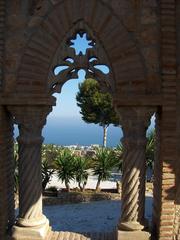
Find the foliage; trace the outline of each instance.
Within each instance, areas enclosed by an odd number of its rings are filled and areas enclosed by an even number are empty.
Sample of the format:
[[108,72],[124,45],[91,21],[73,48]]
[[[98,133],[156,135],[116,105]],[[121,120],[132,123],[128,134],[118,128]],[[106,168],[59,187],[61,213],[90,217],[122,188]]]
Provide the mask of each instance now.
[[41,149],[42,155],[42,160],[47,160],[49,164],[53,164],[55,159],[56,159],[58,155],[61,148],[59,146],[52,144],[43,144],[42,147],[42,151]]
[[111,124],[117,125],[119,124],[119,120],[114,110],[112,103],[112,98],[110,94],[108,93],[102,93],[100,90],[100,86],[98,82],[96,80],[92,79],[86,79],[84,82],[79,85],[79,92],[78,92],[76,97],[77,103],[81,110],[80,112],[82,116],[82,119],[87,123],[91,123],[98,124],[103,127],[104,131],[104,137],[103,146],[106,146],[106,133],[107,127]]
[[63,149],[59,154],[56,160],[55,161],[57,171],[57,175],[59,179],[63,182],[65,182],[66,189],[69,193],[70,189],[70,184],[69,186],[70,180],[75,180],[75,160],[70,150],[68,149]]
[[42,169],[42,187],[43,191],[45,190],[47,185],[50,181],[52,177],[55,172],[55,170],[54,166],[45,159],[44,160],[43,158],[41,167]]
[[50,181],[52,177],[55,172],[55,161],[59,153],[59,148],[55,145],[54,145],[47,144],[42,146],[42,179],[42,185],[43,191],[44,191],[47,185]]
[[88,158],[87,157],[83,157],[79,156],[77,157],[75,157],[75,178],[81,191],[84,191],[85,187],[87,183],[88,177],[88,173],[87,171],[89,168],[90,167]]
[[94,160],[93,169],[93,173],[98,176],[98,179],[96,187],[96,191],[98,191],[100,188],[100,183],[102,180],[104,181],[111,177],[111,171],[118,166],[119,162],[117,161],[117,157],[115,156],[114,151],[111,150],[106,148],[100,148],[96,150],[96,156]]
[[14,188],[15,193],[17,193],[19,188],[19,178],[18,163],[19,156],[18,153],[18,144],[16,143],[14,143],[14,170],[15,168],[14,173],[14,185],[15,183]]
[[117,164],[118,170],[122,172],[122,168],[123,158],[123,146],[120,142],[120,144],[118,144],[114,151],[115,151],[115,156],[117,159]]
[[154,155],[155,139],[155,130],[153,130],[148,134],[147,138],[146,153],[146,159],[147,167],[150,167],[148,168],[153,169],[154,163]]
[[57,193],[58,191],[57,187],[55,186],[50,186],[52,187],[48,187],[47,190],[52,192]]
[[155,130],[153,130],[148,134],[147,138],[146,153],[146,158],[147,174],[147,181],[152,181],[153,177],[153,172],[152,174],[154,167],[154,156],[155,152],[154,154],[155,148]]

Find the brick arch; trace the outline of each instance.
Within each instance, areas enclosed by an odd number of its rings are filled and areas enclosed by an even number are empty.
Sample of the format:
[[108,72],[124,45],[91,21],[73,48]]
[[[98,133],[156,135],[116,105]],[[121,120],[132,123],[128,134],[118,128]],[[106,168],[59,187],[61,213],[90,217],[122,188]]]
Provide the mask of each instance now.
[[27,43],[21,62],[17,76],[17,92],[44,93],[48,93],[48,76],[51,69],[51,65],[58,48],[61,43],[75,24],[80,20],[85,21],[92,30],[105,50],[107,54],[113,73],[113,84],[115,87],[115,93],[145,93],[145,83],[146,75],[144,67],[144,60],[141,55],[136,43],[130,33],[126,29],[122,23],[121,19],[105,4],[101,1],[93,0],[94,1],[69,0],[54,1],[54,5],[46,5],[47,10],[45,15],[38,18],[35,16],[29,24],[29,28],[26,32],[32,32]]

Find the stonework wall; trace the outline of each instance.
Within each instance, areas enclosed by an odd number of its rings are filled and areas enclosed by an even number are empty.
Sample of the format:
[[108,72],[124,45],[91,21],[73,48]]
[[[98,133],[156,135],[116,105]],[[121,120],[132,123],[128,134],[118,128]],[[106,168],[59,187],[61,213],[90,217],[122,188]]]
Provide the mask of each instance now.
[[[178,158],[175,166],[176,166],[176,196],[175,198],[176,210],[175,223],[174,221],[175,227],[175,232],[176,240],[180,239],[180,183],[180,167],[179,169],[180,163],[180,150],[179,146],[180,140],[180,108],[178,103],[177,110],[177,123],[178,121],[177,129],[178,139],[177,143],[178,153]],[[178,1],[176,1],[176,22],[177,40],[177,55],[176,53],[177,59],[177,102],[180,103],[180,2]]]
[[25,30],[25,26],[29,17],[27,13],[28,3],[28,1],[22,1],[22,3],[16,0],[14,1],[7,0],[6,3],[6,10],[7,14],[6,19],[6,32],[5,53],[5,77],[3,90],[8,93],[10,92],[14,94],[16,82],[16,77],[22,53],[26,43],[27,38],[26,35]]
[[[131,35],[136,42],[140,51],[141,57],[144,63],[144,68],[146,79],[146,93],[157,93],[161,91],[160,67],[159,62],[159,57],[160,51],[159,53],[160,41],[160,20],[159,5],[159,1],[155,0],[147,1],[148,0],[138,1],[121,1],[111,0],[113,1],[104,0],[104,2],[112,7],[114,11],[120,18],[127,30]],[[128,65],[131,65],[131,62],[127,62]]]
[[[29,0],[29,5],[24,3],[24,6],[19,6],[16,1],[9,5],[8,10],[9,15],[7,23],[8,29],[8,37],[6,43],[6,61],[7,67],[5,92],[13,92],[15,87],[17,92],[25,91],[37,93],[44,92],[47,87],[46,83],[43,79],[47,79],[53,57],[58,47],[65,37],[69,37],[68,32],[79,19],[83,19],[94,32],[97,37],[101,42],[108,54],[114,76],[114,80],[116,85],[116,93],[129,94],[136,91],[137,94],[155,93],[159,92],[161,88],[159,70],[159,25],[158,4],[154,1],[146,1],[137,4],[130,1],[87,1],[83,4],[81,0],[76,1],[36,1],[31,5]],[[114,39],[113,43],[110,39]],[[20,68],[21,61],[23,63]]]
[[0,5],[0,92],[2,89],[3,80],[3,76],[4,68],[3,70],[4,60],[4,52],[5,36],[5,16],[6,18],[5,14],[6,8],[5,0],[1,0]]
[[[176,14],[175,1],[168,0],[164,1],[162,0],[161,3],[161,72],[162,82],[163,100],[163,104],[161,108],[158,113],[158,117],[159,139],[160,146],[159,151],[159,172],[160,173],[156,172],[155,179],[156,188],[154,194],[155,199],[154,204],[154,223],[157,233],[158,239],[166,239],[168,240],[173,239],[175,226],[174,227],[175,213],[175,201],[174,201],[176,192],[175,185],[175,175],[176,173],[175,164],[177,161],[177,123],[177,97],[176,86],[177,82],[176,73],[176,31],[175,18]],[[162,211],[158,211],[159,208]]]
[[162,124],[161,134],[162,148],[161,150],[162,152],[162,209],[160,219],[160,239],[172,239],[174,234],[175,204],[175,196],[176,192],[175,179],[175,175],[177,170],[176,165],[178,155],[177,154],[177,148],[178,150],[177,142],[178,138],[177,137],[177,95],[177,78],[176,55],[177,44],[176,39],[176,10],[175,1],[170,0],[168,1],[162,1],[161,8],[161,32],[162,36],[161,43],[161,55],[162,79],[163,95]]
[[12,120],[5,110],[4,107],[0,106],[0,184],[0,235],[0,239],[5,239],[5,234],[8,228],[10,228],[14,223],[14,176],[13,172],[14,168],[13,153],[13,143],[12,130],[13,132],[12,124]]
[[[180,210],[180,191],[178,185],[179,181],[180,133],[180,109],[177,103],[180,101],[180,64],[180,28],[180,1],[170,0],[98,0],[27,0],[23,1],[15,0],[1,0],[0,5],[0,52],[0,161],[0,178],[4,179],[5,188],[0,186],[0,228],[0,234],[4,233],[8,218],[13,220],[13,200],[12,196],[13,188],[12,179],[7,181],[7,175],[12,176],[12,124],[11,119],[4,109],[4,105],[27,105],[35,104],[50,105],[49,73],[52,71],[58,49],[66,38],[70,38],[74,27],[78,21],[83,19],[99,41],[107,54],[111,69],[113,73],[112,83],[115,87],[113,94],[114,102],[117,107],[130,106],[153,106],[157,109],[157,150],[155,166],[155,177],[153,223],[153,233],[154,239],[167,240],[178,239],[180,220],[179,214]],[[8,209],[7,214],[1,215],[2,209]],[[6,30],[5,27],[5,1],[6,3]],[[59,51],[60,59],[64,55]]]

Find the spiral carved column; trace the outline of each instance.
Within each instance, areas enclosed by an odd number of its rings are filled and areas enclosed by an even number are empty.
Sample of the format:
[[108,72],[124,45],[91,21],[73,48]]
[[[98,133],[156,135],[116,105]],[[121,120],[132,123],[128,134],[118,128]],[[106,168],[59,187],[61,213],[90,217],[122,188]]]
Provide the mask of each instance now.
[[43,214],[42,211],[42,190],[41,167],[41,146],[43,141],[43,137],[41,135],[42,129],[46,121],[46,116],[49,112],[50,108],[44,107],[34,107],[14,107],[10,109],[14,114],[17,123],[19,128],[19,136],[17,139],[19,146],[19,215],[17,221],[16,226],[13,227],[13,239],[18,240],[25,239],[29,239],[28,237],[32,236],[37,240],[45,238],[49,229],[49,222]]
[[153,112],[150,108],[140,107],[133,108],[127,107],[118,110],[120,117],[120,122],[122,125],[124,136],[122,142],[124,148],[123,159],[123,166],[122,189],[122,196],[121,217],[119,225],[119,229],[125,231],[135,231],[142,230],[145,226],[146,222],[144,217],[145,205],[145,185],[146,163],[145,153],[146,149],[146,131],[150,122],[150,118]]

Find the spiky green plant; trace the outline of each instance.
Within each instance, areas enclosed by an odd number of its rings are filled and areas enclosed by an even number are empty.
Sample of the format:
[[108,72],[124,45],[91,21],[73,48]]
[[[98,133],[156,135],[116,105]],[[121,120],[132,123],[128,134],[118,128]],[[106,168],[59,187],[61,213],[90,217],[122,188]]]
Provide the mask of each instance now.
[[84,191],[85,187],[87,183],[88,177],[88,170],[90,166],[89,165],[89,161],[87,157],[78,156],[76,157],[75,158],[75,178],[78,184],[80,190],[83,191]]
[[115,155],[117,158],[117,162],[118,166],[117,164],[118,170],[122,172],[122,168],[123,158],[123,147],[122,143],[118,144],[117,146],[114,150]]
[[59,153],[59,149],[61,149],[57,146],[52,144],[43,144],[41,153],[42,157],[42,165],[41,163],[42,171],[42,184],[43,192],[46,188],[47,184],[51,181],[52,177],[55,172],[55,161]]
[[99,191],[100,189],[100,185],[101,181],[104,181],[109,179],[111,175],[113,168],[117,168],[118,164],[117,157],[115,157],[114,153],[115,152],[111,150],[106,148],[100,148],[96,150],[96,155],[93,162],[93,174],[98,176],[98,179],[96,187],[96,191]]
[[63,182],[65,183],[66,189],[69,193],[70,189],[70,180],[74,180],[75,178],[75,161],[73,156],[70,150],[66,149],[63,149],[59,154],[56,160],[55,161],[57,173],[58,178]]

